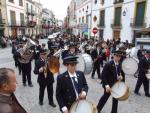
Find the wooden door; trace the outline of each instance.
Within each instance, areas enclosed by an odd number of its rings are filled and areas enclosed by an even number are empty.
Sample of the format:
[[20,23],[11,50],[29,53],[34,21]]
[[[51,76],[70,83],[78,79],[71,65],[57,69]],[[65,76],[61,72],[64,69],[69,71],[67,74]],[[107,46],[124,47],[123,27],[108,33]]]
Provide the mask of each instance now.
[[119,39],[120,37],[120,31],[118,30],[119,31],[114,31],[114,36],[113,36],[115,40]]

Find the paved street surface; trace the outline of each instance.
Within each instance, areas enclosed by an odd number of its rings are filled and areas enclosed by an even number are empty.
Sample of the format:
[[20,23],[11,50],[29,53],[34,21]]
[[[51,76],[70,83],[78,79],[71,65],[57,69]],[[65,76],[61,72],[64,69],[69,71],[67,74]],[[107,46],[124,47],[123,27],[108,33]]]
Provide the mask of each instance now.
[[[37,75],[34,75],[32,70],[32,80],[34,87],[32,88],[28,87],[23,87],[22,82],[22,78],[18,73],[17,69],[15,68],[14,63],[11,52],[11,48],[8,48],[4,49],[0,49],[0,67],[7,67],[12,68],[16,71],[17,75],[18,84],[16,94],[17,98],[27,111],[29,113],[60,113],[59,110],[58,105],[56,101],[55,94],[54,95],[54,101],[57,105],[57,107],[56,108],[52,108],[52,107],[48,105],[48,101],[47,96],[46,94],[44,100],[44,104],[43,106],[39,106],[38,101],[39,85],[38,87],[37,80]],[[144,95],[143,86],[140,91],[140,92],[142,95],[143,96],[138,96],[134,95],[133,91],[136,83],[136,79],[132,76],[127,76],[126,78],[126,82],[127,84],[130,88],[131,95],[127,101],[125,101],[119,102],[118,113],[150,113],[150,98],[145,97]],[[86,98],[96,104],[98,103],[99,99],[103,93],[103,90],[101,86],[100,82],[97,78],[97,76],[95,76],[95,79],[91,79],[90,76],[91,75],[86,75],[87,80],[89,87],[88,98]],[[109,98],[109,100],[105,106],[102,112],[103,113],[110,113],[111,109],[111,98]],[[63,72],[65,71],[65,67],[64,67],[61,62],[61,72]],[[54,87],[54,93],[55,91],[56,82],[55,82]],[[43,40],[39,42],[45,42],[45,40]],[[33,64],[32,69],[34,68],[34,63],[31,64]],[[55,75],[55,80],[56,80],[57,75]],[[45,90],[45,94],[47,93]]]

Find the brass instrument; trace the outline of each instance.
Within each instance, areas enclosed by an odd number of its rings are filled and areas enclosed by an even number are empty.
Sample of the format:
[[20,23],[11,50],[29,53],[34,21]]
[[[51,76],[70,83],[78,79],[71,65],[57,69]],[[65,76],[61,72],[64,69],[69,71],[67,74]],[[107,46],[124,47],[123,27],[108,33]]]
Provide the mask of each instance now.
[[59,73],[60,64],[59,61],[59,56],[64,49],[59,49],[59,50],[55,52],[52,56],[48,57],[48,67],[49,69],[53,74],[58,73]]
[[37,45],[36,44],[36,43],[30,39],[27,39],[27,40],[26,44],[22,47],[24,48],[19,49],[18,52],[20,53],[21,57],[19,58],[19,62],[24,63],[29,63],[30,60],[33,55],[32,51],[30,50],[31,46]]

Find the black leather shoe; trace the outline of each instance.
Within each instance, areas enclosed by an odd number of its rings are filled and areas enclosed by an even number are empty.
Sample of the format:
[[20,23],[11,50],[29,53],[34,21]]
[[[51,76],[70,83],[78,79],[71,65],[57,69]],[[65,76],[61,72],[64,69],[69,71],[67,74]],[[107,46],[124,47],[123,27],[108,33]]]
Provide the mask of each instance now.
[[144,96],[149,97],[150,97],[150,94],[147,94]]
[[136,95],[141,96],[141,94],[137,92],[134,92]]
[[26,83],[23,83],[23,86],[26,86]]
[[33,85],[31,84],[27,85],[30,87],[33,87]]
[[39,102],[39,105],[43,105],[43,102]]
[[55,107],[57,106],[53,103],[49,103],[50,106]]

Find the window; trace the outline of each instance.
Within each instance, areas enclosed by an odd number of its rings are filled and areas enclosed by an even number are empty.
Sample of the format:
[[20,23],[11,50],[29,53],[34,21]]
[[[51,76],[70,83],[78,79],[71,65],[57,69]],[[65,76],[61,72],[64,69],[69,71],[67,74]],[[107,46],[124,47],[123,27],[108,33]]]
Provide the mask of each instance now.
[[125,0],[114,0],[114,4],[121,3]]
[[100,39],[103,39],[104,31],[103,29],[100,29],[99,34]]
[[97,4],[97,0],[95,0],[94,3]]
[[143,2],[137,3],[136,14],[135,21],[135,25],[138,26],[142,26],[144,22],[145,8],[146,2],[145,1]]
[[23,6],[23,0],[19,0],[19,6]]
[[14,3],[14,0],[9,0],[9,2]]
[[104,4],[105,1],[103,0],[101,0],[101,4]]
[[87,10],[89,7],[90,6],[87,6]]
[[81,23],[81,18],[79,18],[79,23]]
[[82,23],[84,23],[84,15],[82,18]]
[[105,10],[101,10],[100,13],[100,27],[104,26],[102,27],[104,27],[105,21]]
[[82,9],[83,11],[84,13],[84,8]]
[[22,13],[20,13],[20,24],[23,25],[24,25],[24,14]]
[[16,25],[16,16],[15,11],[10,11],[10,15],[11,23],[12,26]]
[[0,11],[0,25],[2,22],[2,17],[1,8]]
[[115,10],[115,16],[114,25],[116,26],[120,26],[121,22],[121,7],[117,7]]

